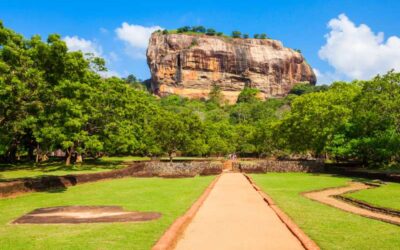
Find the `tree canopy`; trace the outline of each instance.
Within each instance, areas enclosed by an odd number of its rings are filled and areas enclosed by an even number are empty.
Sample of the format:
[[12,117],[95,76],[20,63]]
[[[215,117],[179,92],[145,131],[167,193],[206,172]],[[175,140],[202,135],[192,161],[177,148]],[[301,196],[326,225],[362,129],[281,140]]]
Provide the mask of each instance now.
[[[181,96],[172,95],[158,99],[148,92],[144,84],[134,76],[103,78],[99,73],[106,70],[104,59],[77,51],[71,53],[59,35],[52,34],[45,40],[38,36],[27,39],[0,24],[0,161],[14,162],[21,158],[33,161],[45,160],[50,153],[59,150],[65,153],[65,161],[67,165],[85,158],[122,154],[156,156],[180,154],[191,156],[222,156],[233,152],[243,156],[274,156],[300,154],[326,158],[337,161],[355,161],[370,167],[398,166],[400,162],[400,74],[392,71],[367,81],[336,82],[328,86],[314,86],[302,83],[296,84],[285,98],[261,100],[259,90],[246,86],[239,95],[236,104],[230,105],[225,101],[220,86],[213,86],[207,100],[190,100]],[[190,31],[214,33],[216,31],[197,26],[183,28]],[[240,32],[234,33],[240,37]]]

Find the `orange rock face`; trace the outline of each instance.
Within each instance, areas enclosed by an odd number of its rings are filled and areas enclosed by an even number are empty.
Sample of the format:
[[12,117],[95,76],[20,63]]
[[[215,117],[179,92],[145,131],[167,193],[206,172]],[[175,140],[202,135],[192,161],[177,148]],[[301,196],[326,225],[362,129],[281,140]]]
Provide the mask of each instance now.
[[285,48],[280,41],[268,39],[253,39],[229,38],[213,36],[178,34],[164,34],[156,32],[151,35],[147,52],[147,61],[151,71],[151,79],[153,92],[162,96],[170,94],[176,94],[191,98],[206,98],[214,85],[220,86],[224,96],[231,103],[235,102],[241,90],[247,86],[259,89],[261,98],[280,97],[287,95],[294,85],[301,82],[312,84],[316,84],[316,78],[311,67],[307,63],[301,54],[289,48]]

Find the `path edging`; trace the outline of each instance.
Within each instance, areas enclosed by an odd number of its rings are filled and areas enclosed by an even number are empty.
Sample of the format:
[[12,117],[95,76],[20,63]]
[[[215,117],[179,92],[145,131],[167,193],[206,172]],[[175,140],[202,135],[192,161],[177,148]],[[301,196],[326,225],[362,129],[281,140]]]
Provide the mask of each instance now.
[[169,250],[173,249],[176,245],[179,239],[188,225],[192,220],[201,206],[204,202],[214,187],[216,183],[219,179],[221,175],[218,175],[211,183],[206,189],[197,201],[188,209],[184,215],[175,220],[171,226],[167,229],[161,237],[152,248],[152,250]]
[[284,213],[275,203],[269,195],[268,195],[264,192],[256,185],[254,181],[249,175],[245,174],[244,175],[253,187],[259,194],[263,199],[272,209],[276,214],[281,221],[282,221],[295,237],[299,240],[303,247],[307,250],[320,250],[319,246],[300,229],[299,226],[292,221],[289,216]]
[[[399,217],[398,211],[394,211],[392,210],[374,206],[370,204],[351,198],[343,196],[344,194],[357,192],[361,190],[351,190],[353,191],[348,191],[338,195],[331,195],[330,197],[356,207],[360,208],[381,214],[394,217]],[[348,184],[344,186],[333,187],[329,188],[324,188],[310,191],[302,192],[301,195],[310,200],[316,202],[323,204],[336,209],[340,209],[342,211],[366,218],[367,218],[387,223],[398,226],[400,226],[400,223],[392,220],[381,218],[374,216],[370,216],[342,209],[335,206],[331,204],[320,201],[307,196],[307,194],[312,193],[319,192],[332,189],[338,189],[343,188],[348,186]],[[367,186],[376,187],[378,186],[368,183],[365,183]]]
[[376,206],[372,204],[353,198],[344,196],[342,194],[340,195],[334,195],[333,197],[337,199],[339,199],[343,201],[351,204],[358,207],[372,211],[385,214],[387,215],[400,217],[400,211],[398,210],[382,207]]

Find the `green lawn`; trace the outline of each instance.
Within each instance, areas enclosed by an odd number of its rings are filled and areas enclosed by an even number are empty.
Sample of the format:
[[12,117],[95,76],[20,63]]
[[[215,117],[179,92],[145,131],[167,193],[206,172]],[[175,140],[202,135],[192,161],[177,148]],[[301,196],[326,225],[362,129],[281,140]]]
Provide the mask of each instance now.
[[400,211],[400,183],[389,183],[384,185],[383,185],[378,188],[369,189],[347,194],[345,196],[357,199],[368,203],[374,205],[381,207],[399,210]]
[[0,164],[0,181],[8,179],[20,178],[33,177],[39,177],[51,175],[56,175],[58,176],[70,174],[79,174],[99,172],[104,171],[108,171],[125,167],[123,164],[124,162],[150,160],[146,157],[128,156],[123,157],[104,157],[100,159],[96,160],[90,159],[86,160],[81,164],[77,164],[69,166],[65,166],[63,162],[59,161],[50,161],[38,164],[30,163],[8,164]]
[[400,227],[386,223],[366,218],[345,212],[335,208],[312,201],[304,197],[300,193],[302,192],[325,188],[345,185],[351,179],[324,175],[317,175],[301,173],[270,173],[266,174],[253,174],[252,176],[258,185],[275,200],[278,206],[284,210],[322,249],[400,249]]
[[[183,214],[200,195],[215,177],[209,177],[202,177],[175,179],[147,178],[129,178],[78,185],[58,192],[53,192],[34,193],[15,198],[0,199],[0,249],[117,249],[149,249],[176,218]],[[128,210],[162,212],[162,217],[158,220],[149,222],[131,223],[111,223],[64,225],[14,225],[8,224],[14,219],[37,208],[64,205],[119,205]]]
[[138,161],[146,161],[151,159],[150,157],[132,156],[113,156],[111,157],[103,157],[102,156],[101,161],[108,162],[119,162],[117,161],[121,162]]
[[[108,171],[125,167],[122,163],[137,161],[145,161],[152,160],[148,157],[132,156],[114,156],[112,157],[103,157],[97,160],[91,159],[87,159],[81,164],[77,164],[69,166],[65,166],[63,162],[59,161],[50,161],[38,164],[30,163],[6,164],[0,164],[0,182],[5,180],[18,178],[37,177],[52,175],[60,176],[62,175],[91,173],[104,171]],[[190,157],[174,157],[175,161],[207,160],[218,160],[218,158]],[[168,157],[162,157],[161,160],[168,160]]]

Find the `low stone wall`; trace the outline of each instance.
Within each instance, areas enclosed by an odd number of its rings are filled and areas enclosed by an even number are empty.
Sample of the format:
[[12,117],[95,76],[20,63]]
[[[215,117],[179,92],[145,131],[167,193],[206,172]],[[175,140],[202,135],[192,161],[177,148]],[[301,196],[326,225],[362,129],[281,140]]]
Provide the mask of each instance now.
[[209,175],[217,175],[222,173],[223,169],[223,163],[221,162],[210,162],[210,164],[206,165],[202,170],[200,173],[200,175],[204,176]]
[[155,161],[153,162],[148,162],[144,163],[144,167],[134,175],[137,176],[152,176],[172,178],[187,177],[193,177],[197,175],[204,175],[221,174],[223,166],[221,162],[171,162],[167,162]]
[[241,161],[233,163],[233,170],[238,172],[251,173],[256,173],[277,172],[324,172],[324,164],[319,161],[289,161],[267,160],[263,160],[261,161]]
[[36,178],[26,178],[13,180],[0,183],[0,197],[7,197],[19,194],[28,192],[45,191],[51,189],[57,189],[66,188],[66,187],[84,183],[107,179],[111,179],[120,178],[128,176],[134,176],[136,172],[137,172],[144,168],[144,163],[140,163],[123,169],[121,169],[96,173],[84,174],[71,175],[59,176],[48,176]]
[[12,180],[4,182],[0,182],[0,197],[8,197],[28,192],[45,191],[51,189],[59,189],[74,185],[102,180],[129,177],[167,177],[171,178],[188,177],[193,177],[197,175],[214,175],[222,173],[223,166],[221,162],[180,162],[176,163],[162,162],[143,162],[141,163],[134,163],[125,168],[121,169],[96,173],[59,176],[49,176],[37,178],[28,178]]

